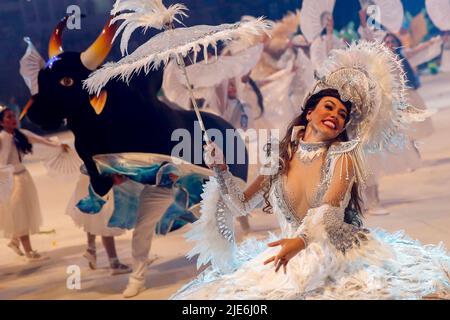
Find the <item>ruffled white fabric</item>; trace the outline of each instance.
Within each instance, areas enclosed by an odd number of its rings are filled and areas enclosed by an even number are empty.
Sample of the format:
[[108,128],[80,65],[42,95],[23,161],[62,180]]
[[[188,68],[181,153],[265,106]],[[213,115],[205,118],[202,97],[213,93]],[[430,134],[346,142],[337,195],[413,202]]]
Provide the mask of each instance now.
[[235,273],[223,275],[211,267],[206,270],[193,281],[182,288],[171,299],[221,299],[225,300],[278,299],[418,299],[437,292],[444,297],[450,293],[450,282],[446,275],[450,267],[450,259],[443,245],[433,246],[424,246],[408,237],[402,232],[391,234],[381,230],[373,230],[371,239],[366,246],[353,254],[353,260],[340,254],[326,241],[312,244],[290,261],[286,275],[281,272],[275,273],[273,264],[263,265],[265,260],[278,253],[279,248],[267,248],[266,244],[277,239],[274,234],[264,241],[249,239],[240,246],[237,253],[240,261],[240,266]]
[[[215,217],[219,197],[212,181],[206,186],[200,222],[195,224],[187,237],[197,242],[190,256],[200,253],[198,265],[210,261],[212,265],[170,298],[175,299],[221,299],[225,300],[276,299],[418,299],[438,291],[440,295],[449,295],[450,285],[448,275],[450,268],[450,257],[442,244],[436,246],[430,245],[424,246],[399,232],[391,234],[381,230],[373,230],[367,236],[368,240],[359,247],[347,251],[345,255],[332,244],[325,229],[324,215],[328,206],[310,209],[304,219],[299,230],[287,219],[275,198],[276,194],[271,192],[271,203],[274,203],[273,210],[279,222],[281,230],[280,238],[292,238],[301,230],[307,230],[309,245],[289,262],[286,275],[282,272],[275,273],[273,264],[264,265],[264,261],[278,253],[280,248],[267,248],[267,243],[278,239],[272,234],[265,241],[250,239],[239,246],[234,245],[234,238],[228,241],[220,235],[227,232],[223,225],[231,226],[230,221],[221,221],[219,217]],[[230,212],[224,212],[225,215],[232,216]]]
[[13,190],[14,180],[13,175],[14,171],[14,167],[11,165],[7,165],[9,166],[4,166],[0,167],[0,204],[7,202]]
[[101,211],[96,214],[87,214],[80,211],[76,206],[80,200],[88,196],[89,178],[88,176],[81,174],[79,177],[77,185],[66,210],[66,214],[70,216],[74,222],[76,226],[83,229],[83,231],[88,232],[95,235],[108,237],[121,235],[126,231],[118,228],[109,228],[108,223],[114,211],[114,195],[112,190],[105,196],[106,202]]
[[25,169],[20,173],[14,174],[13,179],[13,189],[7,201],[0,205],[0,235],[6,238],[18,237],[39,232],[40,227],[42,224],[42,220],[38,196],[35,185],[28,171]]

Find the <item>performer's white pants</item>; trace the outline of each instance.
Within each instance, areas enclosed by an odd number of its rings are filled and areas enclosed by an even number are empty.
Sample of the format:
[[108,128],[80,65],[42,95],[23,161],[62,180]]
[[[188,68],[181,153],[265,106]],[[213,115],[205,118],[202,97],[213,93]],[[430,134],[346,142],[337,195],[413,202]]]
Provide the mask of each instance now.
[[173,203],[172,189],[153,186],[145,186],[141,194],[139,207],[137,215],[137,219],[135,228],[133,232],[132,242],[133,272],[130,276],[129,282],[145,282],[145,274],[147,261],[151,247],[152,239],[155,229],[157,223],[168,208]]

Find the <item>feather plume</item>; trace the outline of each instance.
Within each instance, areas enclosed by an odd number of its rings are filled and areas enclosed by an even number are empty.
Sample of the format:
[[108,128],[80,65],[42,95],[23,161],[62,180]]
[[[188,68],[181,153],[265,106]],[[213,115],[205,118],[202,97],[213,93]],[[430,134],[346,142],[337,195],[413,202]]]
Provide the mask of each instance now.
[[123,21],[113,37],[113,42],[123,31],[120,46],[122,55],[128,54],[128,43],[133,32],[139,28],[143,28],[144,34],[148,28],[162,29],[175,21],[181,24],[182,17],[189,17],[186,13],[188,10],[186,6],[182,4],[176,4],[165,7],[161,0],[117,0],[111,12],[114,17],[111,21],[111,25],[118,21]]
[[108,81],[114,78],[119,78],[124,81],[129,82],[133,75],[143,71],[147,74],[151,71],[167,64],[171,58],[178,59],[180,56],[185,57],[190,53],[199,51],[202,46],[205,51],[210,46],[217,47],[217,43],[221,41],[230,41],[236,39],[252,41],[254,35],[265,33],[269,27],[267,23],[261,18],[252,21],[235,23],[236,24],[224,24],[216,26],[200,25],[192,27],[172,29],[158,34],[142,45],[131,54],[114,63],[108,63],[98,70],[92,73],[87,80],[84,81],[84,86],[91,94],[95,93],[98,94]]

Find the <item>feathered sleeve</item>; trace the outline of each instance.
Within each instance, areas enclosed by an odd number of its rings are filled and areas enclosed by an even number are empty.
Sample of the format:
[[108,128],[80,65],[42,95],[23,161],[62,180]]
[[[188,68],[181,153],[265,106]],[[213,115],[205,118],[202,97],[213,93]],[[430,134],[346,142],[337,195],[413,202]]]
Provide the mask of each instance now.
[[232,214],[237,217],[247,215],[253,210],[260,205],[263,201],[263,193],[262,189],[260,189],[248,198],[245,196],[243,191],[240,187],[236,178],[227,170],[221,171],[216,175],[216,179],[223,202],[226,204]]
[[234,229],[234,217],[246,215],[263,201],[263,194],[262,190],[258,190],[253,196],[247,199],[239,186],[239,182],[227,171],[222,171],[208,181],[204,186],[200,210],[201,216],[196,222],[192,224],[192,228],[185,236],[187,240],[195,242],[193,249],[187,255],[188,259],[198,255],[197,262],[198,268],[209,263],[218,271],[224,273],[232,272],[235,268],[235,255],[236,247]]
[[213,176],[204,186],[200,208],[201,217],[192,225],[192,229],[185,235],[186,240],[196,242],[191,251],[187,253],[187,258],[190,259],[197,255],[197,268],[211,263],[212,267],[222,273],[228,273],[234,270],[235,251],[236,247],[234,233],[233,215],[230,210],[225,204],[222,198],[218,182]]
[[332,175],[330,179],[328,188],[325,194],[322,207],[323,213],[323,222],[326,233],[332,245],[338,250],[345,254],[349,250],[356,246],[359,247],[361,242],[367,240],[366,235],[367,231],[352,224],[344,223],[344,215],[351,196],[351,190],[354,184],[356,178],[354,162],[352,155],[347,153],[334,155],[334,165],[331,169]]

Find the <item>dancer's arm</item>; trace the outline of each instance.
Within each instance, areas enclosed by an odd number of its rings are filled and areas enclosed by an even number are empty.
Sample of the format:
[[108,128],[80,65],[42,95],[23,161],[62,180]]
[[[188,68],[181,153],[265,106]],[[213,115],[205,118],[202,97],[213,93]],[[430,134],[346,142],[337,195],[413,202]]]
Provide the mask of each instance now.
[[38,135],[28,130],[23,129],[19,130],[25,135],[31,144],[41,144],[52,147],[59,147],[63,148],[64,151],[66,151],[70,148],[67,144],[63,144],[57,141],[51,141],[53,140]]
[[413,48],[406,48],[401,51],[405,57],[411,65],[411,66],[416,67],[433,59],[440,55],[442,52],[442,46],[443,42],[442,37],[438,36],[420,44]]
[[267,176],[258,176],[249,186],[242,190],[236,178],[229,172],[224,160],[223,154],[218,147],[214,143],[210,143],[205,148],[205,161],[210,168],[214,169],[216,178],[223,201],[227,205],[234,215],[239,216],[244,216],[248,214],[263,201],[263,189],[267,180]]
[[417,54],[419,54],[428,49],[435,44],[440,43],[442,43],[442,39],[440,36],[436,36],[429,40],[421,43],[413,48],[408,48],[403,50],[403,52],[406,58],[408,58],[408,59]]

